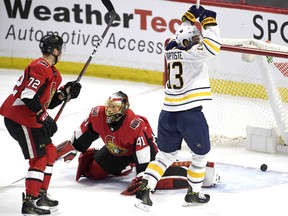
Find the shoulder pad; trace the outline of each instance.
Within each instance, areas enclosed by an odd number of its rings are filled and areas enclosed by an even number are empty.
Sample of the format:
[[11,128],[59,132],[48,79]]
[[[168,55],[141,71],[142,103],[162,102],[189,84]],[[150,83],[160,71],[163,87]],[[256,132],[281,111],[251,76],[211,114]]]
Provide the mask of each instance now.
[[92,116],[98,116],[98,115],[100,108],[99,106],[92,108],[91,113]]

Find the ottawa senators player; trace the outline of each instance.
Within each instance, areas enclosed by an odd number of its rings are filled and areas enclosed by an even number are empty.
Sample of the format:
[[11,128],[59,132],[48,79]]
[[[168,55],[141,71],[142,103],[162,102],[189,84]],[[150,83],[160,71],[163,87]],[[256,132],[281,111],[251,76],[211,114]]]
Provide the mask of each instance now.
[[[57,130],[56,122],[49,116],[47,110],[52,109],[59,105],[70,95],[70,98],[77,98],[80,92],[81,86],[79,83],[69,82],[64,86],[59,89],[62,79],[61,75],[55,66],[60,60],[62,55],[63,41],[61,37],[49,34],[43,37],[40,41],[39,46],[42,53],[42,57],[34,60],[26,67],[24,72],[17,81],[12,94],[9,95],[0,108],[0,114],[4,116],[5,126],[12,137],[19,143],[25,159],[29,160],[29,169],[25,179],[26,193],[26,197],[23,192],[23,197],[22,214],[45,215],[50,214],[50,210],[53,211],[57,209],[58,201],[49,199],[47,193],[52,173],[52,169],[56,158],[56,148],[52,143],[51,137]],[[42,206],[50,208],[44,209]]]
[[[137,175],[132,181],[131,185],[121,194],[125,195],[133,195],[138,191],[142,180],[142,175],[148,164],[152,160],[154,160],[155,156],[158,151],[155,138],[151,127],[148,121],[145,117],[135,114],[129,107],[129,101],[127,95],[120,91],[111,95],[104,106],[103,105],[92,108],[88,118],[81,124],[79,129],[74,132],[71,141],[66,141],[56,147],[58,152],[57,158],[63,158],[66,162],[72,160],[76,155],[77,151],[81,151],[76,177],[76,182],[82,177],[96,180],[103,179],[109,175],[118,176],[128,174],[131,169],[125,169],[128,167],[135,166]],[[186,178],[187,167],[191,164],[188,162],[178,162],[169,168],[164,175],[165,177],[159,181],[156,189],[184,188],[189,187]],[[89,148],[93,142],[100,137],[105,145],[99,150]]]

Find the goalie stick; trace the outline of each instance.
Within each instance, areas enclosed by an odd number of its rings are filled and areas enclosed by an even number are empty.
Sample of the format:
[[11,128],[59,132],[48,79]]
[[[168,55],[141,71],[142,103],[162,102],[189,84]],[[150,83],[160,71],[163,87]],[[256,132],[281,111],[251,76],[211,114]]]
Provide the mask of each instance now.
[[[110,1],[111,0],[102,0],[103,5],[104,4],[108,11],[110,16],[110,19],[104,31],[101,36],[101,37],[97,42],[92,52],[81,71],[78,77],[75,82],[77,83],[80,82],[81,79],[89,65],[94,55],[97,51],[102,42],[106,35],[113,22],[116,17],[116,13],[112,4]],[[66,105],[69,101],[71,97],[71,95],[69,95],[62,105],[54,119],[55,123],[57,121]]]

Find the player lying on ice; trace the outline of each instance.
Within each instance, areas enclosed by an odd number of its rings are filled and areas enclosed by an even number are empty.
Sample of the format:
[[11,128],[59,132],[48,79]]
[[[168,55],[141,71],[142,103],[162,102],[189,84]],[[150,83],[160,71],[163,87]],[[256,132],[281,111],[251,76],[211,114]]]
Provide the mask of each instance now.
[[[72,160],[76,156],[77,151],[81,152],[76,176],[76,181],[83,177],[95,180],[103,179],[112,175],[117,176],[126,175],[131,172],[133,167],[135,167],[137,175],[127,189],[120,194],[126,195],[133,195],[138,191],[142,180],[142,175],[148,164],[155,156],[158,151],[156,141],[151,127],[148,121],[145,117],[135,114],[130,108],[128,97],[125,93],[119,91],[111,95],[106,102],[105,106],[101,105],[92,108],[88,118],[85,119],[80,126],[74,133],[70,141],[66,141],[57,146],[58,154],[56,159],[63,158],[67,162]],[[191,164],[187,161],[180,161],[173,164],[165,173],[163,179],[158,182],[156,189],[188,188],[188,184],[186,180],[187,167]],[[206,177],[204,186],[209,187],[214,185],[219,179],[214,167],[211,167],[211,173]],[[93,142],[101,137],[105,145],[101,149],[97,150],[93,148],[89,148]]]

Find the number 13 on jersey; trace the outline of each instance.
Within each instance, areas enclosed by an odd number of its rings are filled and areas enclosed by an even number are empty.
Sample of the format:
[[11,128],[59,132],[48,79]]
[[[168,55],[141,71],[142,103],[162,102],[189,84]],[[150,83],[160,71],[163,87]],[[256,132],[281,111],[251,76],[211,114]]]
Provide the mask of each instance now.
[[170,89],[182,89],[184,84],[183,75],[183,67],[181,62],[176,61],[167,64],[167,71],[168,75],[167,88]]

